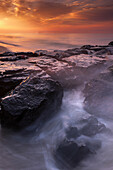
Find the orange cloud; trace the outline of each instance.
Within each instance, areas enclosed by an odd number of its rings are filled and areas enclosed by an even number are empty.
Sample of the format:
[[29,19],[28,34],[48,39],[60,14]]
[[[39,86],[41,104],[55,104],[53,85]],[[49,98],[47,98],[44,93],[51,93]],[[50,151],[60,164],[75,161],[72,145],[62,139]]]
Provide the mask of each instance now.
[[[79,0],[74,1],[72,0],[57,0],[56,2],[53,0],[42,0],[44,1],[38,0],[1,0],[0,9],[0,30],[13,31],[21,32],[19,31],[36,32],[67,32],[92,32],[101,32],[99,31],[105,32],[109,32],[107,31],[113,32],[112,30],[113,22],[113,1],[111,0]],[[109,23],[109,28],[106,24],[108,25]]]

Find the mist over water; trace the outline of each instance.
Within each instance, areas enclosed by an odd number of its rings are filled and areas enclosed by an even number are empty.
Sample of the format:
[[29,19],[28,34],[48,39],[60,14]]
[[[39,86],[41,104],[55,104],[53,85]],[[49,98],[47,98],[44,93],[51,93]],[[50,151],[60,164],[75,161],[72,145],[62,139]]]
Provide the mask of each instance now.
[[105,45],[109,43],[113,38],[113,34],[57,34],[53,33],[49,34],[37,33],[25,34],[20,33],[22,34],[4,34],[0,35],[0,43],[1,47],[2,45],[8,48],[13,51],[33,51],[41,49],[52,50],[56,50],[54,49],[60,50],[64,50],[68,48],[72,48],[79,47],[86,44],[99,45]]
[[[47,122],[45,126],[39,131],[38,130],[38,129],[33,133],[26,135],[26,132],[22,132],[21,134],[16,133],[7,131],[0,131],[0,169],[9,170],[9,169],[20,170],[20,169],[25,170],[60,170],[57,166],[53,156],[56,148],[59,143],[65,138],[65,129],[69,127],[70,125],[78,127],[81,126],[80,120],[87,118],[90,116],[83,108],[83,101],[84,99],[81,92],[79,91],[71,90],[65,92],[61,109],[58,114],[54,118]],[[113,166],[113,160],[112,162],[113,154],[113,126],[109,119],[109,121],[104,119],[100,119],[100,122],[105,123],[106,127],[110,129],[110,133],[104,133],[98,134],[94,137],[89,138],[93,141],[97,141],[101,142],[101,149],[97,150],[96,154],[93,155],[84,160],[77,168],[74,169],[79,170],[112,170]],[[84,135],[83,138],[85,138]]]

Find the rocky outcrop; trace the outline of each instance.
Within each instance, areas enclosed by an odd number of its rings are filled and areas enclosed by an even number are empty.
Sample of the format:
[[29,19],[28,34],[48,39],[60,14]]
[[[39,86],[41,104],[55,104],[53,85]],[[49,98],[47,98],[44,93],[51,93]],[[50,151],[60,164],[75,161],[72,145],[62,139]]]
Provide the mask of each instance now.
[[107,45],[112,46],[113,46],[113,41],[112,41]]
[[77,142],[64,140],[57,148],[55,154],[55,159],[57,163],[61,170],[62,169],[72,169],[76,167],[79,163],[89,155],[92,154],[91,150],[87,147],[89,146],[83,145],[81,145],[81,146],[76,143]]
[[1,104],[1,113],[0,118],[1,122],[1,126],[4,127],[16,129],[21,129],[27,126],[32,124],[33,122],[37,120],[37,127],[40,127],[45,121],[56,113],[60,107],[62,100],[63,95],[63,91],[61,85],[57,82],[51,79],[47,76],[43,77],[38,77],[40,76],[36,74],[30,76],[12,91],[11,94],[3,98]]

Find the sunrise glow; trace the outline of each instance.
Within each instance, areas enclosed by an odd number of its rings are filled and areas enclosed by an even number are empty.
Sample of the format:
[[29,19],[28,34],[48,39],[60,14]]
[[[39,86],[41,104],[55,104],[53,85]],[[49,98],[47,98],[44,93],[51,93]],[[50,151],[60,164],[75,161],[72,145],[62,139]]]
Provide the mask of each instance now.
[[98,0],[99,1],[88,0],[82,1],[84,0],[76,1],[68,0],[67,2],[66,0],[60,1],[61,0],[56,1],[56,2],[52,0],[48,1],[44,0],[45,1],[33,0],[22,0],[24,1],[18,0],[2,0],[0,6],[0,31],[3,32],[75,32],[73,33],[80,32],[82,33],[87,32],[103,32],[107,33],[108,32],[112,33],[113,31],[113,4],[112,0],[107,0],[109,1],[103,0],[104,1]]

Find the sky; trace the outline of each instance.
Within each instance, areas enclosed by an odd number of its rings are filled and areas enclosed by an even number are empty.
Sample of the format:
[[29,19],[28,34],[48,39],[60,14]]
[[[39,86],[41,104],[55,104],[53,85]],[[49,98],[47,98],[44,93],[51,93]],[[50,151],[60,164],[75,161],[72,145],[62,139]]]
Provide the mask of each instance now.
[[31,32],[54,33],[58,32],[59,33],[113,33],[113,0],[0,0],[0,31],[1,33],[8,32],[26,32],[24,33]]

